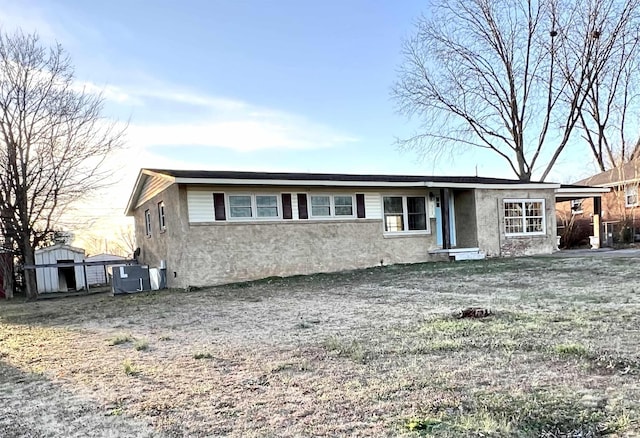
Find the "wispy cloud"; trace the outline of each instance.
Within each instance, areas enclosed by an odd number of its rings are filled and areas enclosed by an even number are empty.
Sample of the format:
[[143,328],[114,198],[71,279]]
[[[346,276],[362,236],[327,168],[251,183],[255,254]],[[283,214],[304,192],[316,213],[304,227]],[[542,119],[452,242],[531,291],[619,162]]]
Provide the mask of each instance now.
[[128,143],[135,148],[147,148],[158,146],[198,146],[223,148],[239,151],[251,151],[267,149],[284,149],[291,150],[327,148],[357,142],[357,138],[302,116],[258,106],[239,100],[213,96],[166,86],[124,88],[110,85],[102,87],[90,82],[83,82],[76,85],[85,92],[100,93],[111,104],[132,108],[135,113],[127,130]]

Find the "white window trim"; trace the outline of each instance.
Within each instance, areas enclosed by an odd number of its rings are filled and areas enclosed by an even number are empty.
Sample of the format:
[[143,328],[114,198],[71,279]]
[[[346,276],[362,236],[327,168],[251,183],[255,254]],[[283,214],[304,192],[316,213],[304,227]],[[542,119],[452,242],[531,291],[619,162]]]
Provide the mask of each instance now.
[[[309,219],[324,220],[330,219],[335,220],[347,219],[347,220],[356,218],[356,213],[357,208],[355,196],[354,194],[347,193],[343,194],[339,193],[307,193],[307,203]],[[312,201],[311,198],[314,197],[319,197],[321,196],[325,196],[329,197],[330,201],[330,215],[326,216],[319,216],[313,215]],[[342,197],[350,197],[352,200],[351,208],[352,207],[352,215],[335,215],[335,196]]]
[[[226,217],[227,221],[240,222],[267,221],[282,220],[282,207],[281,194],[277,193],[258,193],[236,192],[227,192],[225,195],[225,201],[226,205],[225,208],[227,211]],[[249,196],[251,200],[251,217],[233,217],[231,214],[231,204],[229,198],[234,196]],[[271,196],[276,198],[278,214],[277,216],[265,217],[257,217],[257,204],[256,197],[258,196]]]
[[[638,206],[638,186],[636,185],[626,185],[625,187],[624,185],[625,199],[625,207],[630,208]],[[633,203],[629,203],[628,200],[629,196],[635,196],[637,202]]]
[[[546,221],[547,217],[546,208],[546,203],[544,198],[534,198],[530,199],[522,198],[518,198],[514,199],[503,199],[502,208],[502,229],[506,237],[531,236],[535,236],[546,235]],[[506,219],[504,207],[506,203],[525,203],[528,202],[542,202],[542,231],[530,232],[508,233],[506,230]],[[526,209],[523,204],[523,214],[522,218],[523,224],[523,230],[526,230]]]
[[[383,234],[387,236],[421,235],[426,235],[431,234],[429,211],[429,200],[428,196],[405,194],[383,194],[380,199],[382,210],[382,224]],[[384,207],[384,197],[401,197],[403,205],[403,226],[405,226],[405,230],[401,231],[386,231],[385,226],[385,220],[386,222]],[[408,217],[407,198],[409,197],[423,197],[425,200],[425,208],[426,230],[408,230]]]
[[[578,200],[574,200],[570,201],[571,205],[571,214],[573,215],[582,214],[583,212],[582,204],[584,201],[584,199],[576,199]],[[576,201],[580,201],[579,206],[579,208],[575,210],[573,209],[574,205],[574,201],[575,203]]]
[[146,237],[151,237],[152,233],[151,222],[151,216],[150,209],[146,209],[144,212],[145,226],[145,233]]
[[166,216],[165,205],[164,201],[160,201],[157,205],[158,211],[159,225],[160,231],[161,233],[166,231],[167,227],[166,226]]

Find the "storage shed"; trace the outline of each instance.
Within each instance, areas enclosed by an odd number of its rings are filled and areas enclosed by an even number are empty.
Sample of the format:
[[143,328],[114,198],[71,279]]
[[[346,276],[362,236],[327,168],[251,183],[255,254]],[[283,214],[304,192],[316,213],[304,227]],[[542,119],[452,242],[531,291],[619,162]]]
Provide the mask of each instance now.
[[[107,265],[101,266],[87,266],[86,268],[87,282],[89,286],[96,285],[103,285],[109,283],[108,275],[111,271],[111,266]],[[113,265],[120,264],[127,259],[118,255],[108,254],[100,254],[88,257],[84,260],[87,262],[102,261],[114,261]]]
[[[84,266],[80,265],[78,266],[56,267],[36,267],[36,277],[38,293],[63,292],[86,289],[86,284],[84,270]],[[57,244],[52,246],[36,250],[35,255],[35,266],[62,263],[82,263],[86,252],[83,249],[61,244]]]

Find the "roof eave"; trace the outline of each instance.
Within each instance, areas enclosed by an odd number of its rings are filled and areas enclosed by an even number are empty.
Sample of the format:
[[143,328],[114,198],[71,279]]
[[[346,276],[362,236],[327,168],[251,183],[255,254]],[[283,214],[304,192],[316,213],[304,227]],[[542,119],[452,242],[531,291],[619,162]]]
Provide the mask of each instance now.
[[135,182],[134,187],[127,204],[125,211],[125,216],[133,216],[137,203],[139,196],[143,186],[146,179],[151,176],[155,176],[171,180],[175,183],[175,178],[162,173],[159,173],[149,169],[141,169]]
[[523,188],[532,189],[555,189],[560,187],[560,184],[554,183],[526,183],[506,184],[474,183],[441,182],[425,181],[402,182],[384,181],[352,181],[330,180],[301,180],[279,179],[249,179],[215,178],[183,178],[177,177],[174,183],[201,185],[241,185],[264,186],[307,186],[326,187],[330,186],[335,187],[391,187],[418,188],[422,187],[433,188],[455,188],[474,189],[478,188],[495,189],[519,189]]

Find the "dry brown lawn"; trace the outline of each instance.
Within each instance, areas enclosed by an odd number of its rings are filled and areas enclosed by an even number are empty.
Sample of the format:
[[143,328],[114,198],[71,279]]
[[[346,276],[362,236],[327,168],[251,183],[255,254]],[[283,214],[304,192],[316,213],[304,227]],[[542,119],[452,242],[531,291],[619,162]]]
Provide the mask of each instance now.
[[[174,290],[114,297],[105,294],[23,303],[17,301],[0,304],[0,436],[5,437],[132,437],[233,436],[237,437],[350,436],[484,436],[561,437],[640,436],[640,258],[528,258],[386,267],[361,271],[269,280],[187,292]],[[484,319],[457,319],[451,316],[456,309],[469,306],[490,307],[495,314]]]

